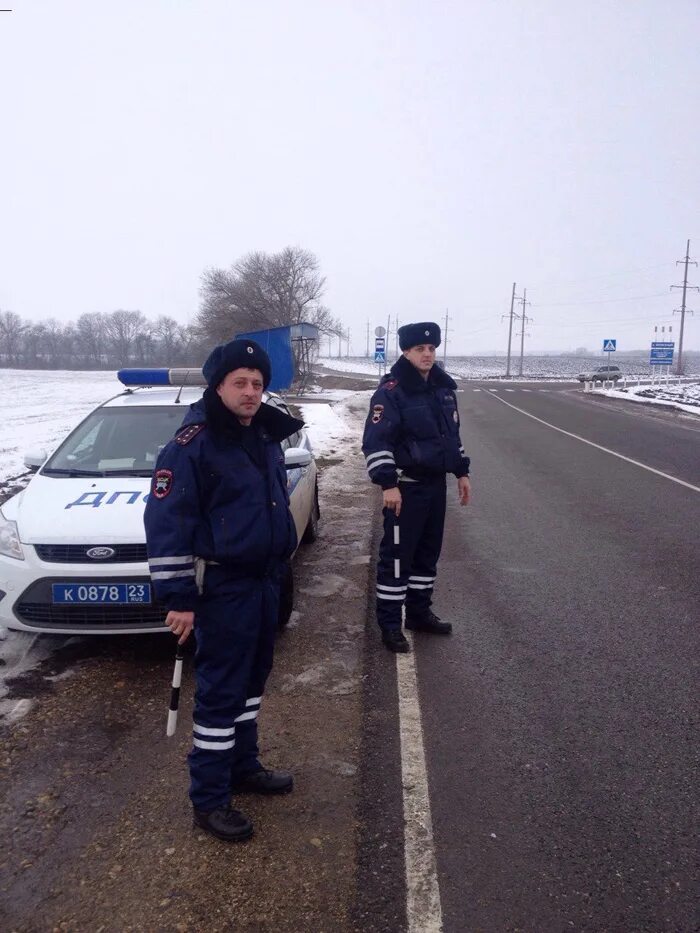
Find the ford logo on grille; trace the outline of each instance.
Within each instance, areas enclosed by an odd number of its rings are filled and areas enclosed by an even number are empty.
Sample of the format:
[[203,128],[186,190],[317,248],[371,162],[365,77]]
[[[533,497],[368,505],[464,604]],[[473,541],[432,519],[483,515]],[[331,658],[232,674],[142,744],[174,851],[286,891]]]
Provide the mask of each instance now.
[[113,548],[105,546],[99,546],[95,547],[92,547],[86,551],[86,556],[95,560],[104,560],[113,557],[116,552]]

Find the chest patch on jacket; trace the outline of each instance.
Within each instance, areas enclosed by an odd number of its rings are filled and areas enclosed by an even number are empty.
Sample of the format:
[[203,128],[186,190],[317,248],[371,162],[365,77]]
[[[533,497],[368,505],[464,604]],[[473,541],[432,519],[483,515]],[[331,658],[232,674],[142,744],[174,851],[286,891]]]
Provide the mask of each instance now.
[[160,469],[155,472],[153,483],[153,496],[158,499],[163,499],[168,495],[172,488],[173,480],[173,472],[169,469]]
[[377,424],[382,420],[384,409],[384,405],[378,404],[373,406],[372,418],[371,419],[373,424]]
[[176,442],[181,445],[186,445],[204,429],[205,425],[203,424],[192,424],[181,430],[175,437]]

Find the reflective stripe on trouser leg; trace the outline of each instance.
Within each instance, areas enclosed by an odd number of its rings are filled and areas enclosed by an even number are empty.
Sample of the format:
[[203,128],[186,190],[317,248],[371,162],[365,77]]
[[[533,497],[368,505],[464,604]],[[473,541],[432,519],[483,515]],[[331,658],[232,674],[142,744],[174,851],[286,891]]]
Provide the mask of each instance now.
[[444,527],[446,496],[446,486],[444,481],[427,484],[425,490],[427,512],[424,524],[413,554],[407,581],[406,615],[413,617],[427,614],[431,607],[433,591],[436,578],[436,570],[442,544]]
[[[402,500],[400,522],[397,522],[393,511],[384,508],[384,533],[380,544],[377,571],[376,606],[377,621],[383,629],[400,629],[402,624],[402,607],[409,591],[409,571],[413,563],[413,556],[428,515],[428,511],[433,495],[422,483],[404,483],[401,487]],[[395,576],[398,568],[399,576]]]
[[195,808],[207,811],[229,804],[232,767],[241,759],[257,761],[257,739],[256,718],[265,681],[271,665],[274,625],[267,624],[265,591],[269,584],[268,580],[229,580],[224,568],[209,567],[205,591],[196,614],[194,631],[197,643],[195,658],[195,690],[193,747],[188,758],[191,778],[190,797]]
[[236,744],[232,763],[230,779],[232,784],[261,767],[258,744],[258,716],[262,701],[266,682],[273,665],[273,653],[278,620],[279,602],[279,584],[265,579],[262,590],[262,606],[261,629],[259,634],[257,650],[247,687],[245,708],[236,720]]

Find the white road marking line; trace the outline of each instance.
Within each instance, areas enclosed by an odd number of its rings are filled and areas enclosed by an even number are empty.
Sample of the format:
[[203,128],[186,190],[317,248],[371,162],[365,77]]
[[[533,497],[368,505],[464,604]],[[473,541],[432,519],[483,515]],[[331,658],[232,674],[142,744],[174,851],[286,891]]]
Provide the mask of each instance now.
[[505,391],[510,392],[515,392],[515,390],[511,388],[506,388]]
[[532,390],[528,388],[523,388],[522,391],[525,392],[531,392]]
[[700,487],[694,485],[628,457],[573,433],[569,432],[541,419],[530,413],[498,397],[499,401],[511,408],[554,430],[614,456],[622,460],[637,466],[661,477],[665,478],[694,491],[700,492]]
[[492,392],[490,393],[495,393],[499,391],[498,389],[489,389],[488,391]]
[[476,388],[471,391],[475,392],[480,392],[481,390],[480,388]]
[[404,820],[406,886],[407,892],[407,917],[409,933],[442,933],[442,914],[432,827],[432,822],[420,706],[419,701],[412,635],[406,632],[412,648],[411,654],[396,654],[399,710]]

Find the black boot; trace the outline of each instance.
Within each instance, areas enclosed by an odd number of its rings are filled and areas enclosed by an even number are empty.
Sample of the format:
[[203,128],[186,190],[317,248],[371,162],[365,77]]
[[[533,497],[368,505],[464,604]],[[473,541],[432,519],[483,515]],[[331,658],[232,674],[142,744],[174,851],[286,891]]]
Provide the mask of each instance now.
[[236,842],[248,840],[253,834],[253,826],[250,820],[239,811],[229,807],[220,807],[211,811],[193,810],[194,826],[200,828],[219,839],[228,842]]
[[410,645],[400,629],[383,629],[382,634],[382,640],[385,646],[391,651],[395,653],[406,653],[410,652]]
[[233,784],[231,789],[233,794],[254,793],[265,795],[290,793],[293,789],[293,776],[285,771],[262,768],[246,776]]
[[442,621],[429,609],[426,613],[419,615],[412,615],[407,612],[406,617],[406,628],[410,630],[436,634],[451,634],[452,630],[451,623]]

